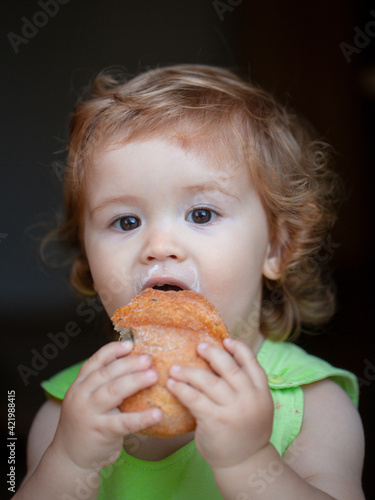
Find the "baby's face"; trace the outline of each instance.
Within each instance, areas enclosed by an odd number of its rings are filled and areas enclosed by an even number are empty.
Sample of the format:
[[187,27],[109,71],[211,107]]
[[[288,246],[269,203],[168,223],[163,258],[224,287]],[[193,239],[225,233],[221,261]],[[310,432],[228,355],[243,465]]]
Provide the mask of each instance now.
[[179,147],[176,143],[160,139],[154,139],[128,144],[117,149],[108,149],[97,156],[88,178],[84,222],[84,242],[94,284],[110,317],[118,307],[126,304],[146,287],[175,287],[194,290],[203,294],[217,307],[232,334],[239,325],[249,324],[253,330],[257,323],[262,285],[262,273],[269,275],[275,263],[271,250],[266,215],[258,196],[252,186],[247,171],[243,167],[236,169],[226,163],[220,166],[206,155]]

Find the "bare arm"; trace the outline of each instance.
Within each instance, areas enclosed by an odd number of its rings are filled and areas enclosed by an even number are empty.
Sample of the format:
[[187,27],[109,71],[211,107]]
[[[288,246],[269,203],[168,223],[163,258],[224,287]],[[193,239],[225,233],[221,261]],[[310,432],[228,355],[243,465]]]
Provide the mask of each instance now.
[[23,485],[36,469],[48,447],[51,443],[55,434],[60,416],[61,408],[61,401],[54,399],[48,399],[39,410],[32,424],[28,438],[27,447],[27,473],[22,483]]
[[[17,493],[13,498],[15,500],[45,498],[61,500],[63,493],[69,494],[75,497],[77,493],[78,486],[86,483],[94,478],[89,476],[89,474],[95,474],[98,479],[98,471],[86,471],[65,460],[56,453],[52,444],[59,421],[61,410],[61,403],[56,400],[51,399],[44,404],[37,414],[32,425],[28,439],[27,462],[27,473]],[[97,498],[97,491],[92,491],[93,495],[85,497],[89,500]]]
[[364,454],[364,437],[362,423],[358,412],[345,392],[331,380],[326,380],[304,387],[305,405],[305,415],[300,436],[296,439],[296,444],[305,450],[292,461],[292,449],[288,450],[284,457],[290,464],[293,469],[310,484],[330,494],[337,499],[359,500],[364,498],[361,482]]
[[301,433],[284,455],[282,460],[272,445],[268,445],[246,462],[231,470],[222,469],[215,472],[216,481],[225,499],[246,500],[260,498],[265,500],[277,498],[327,500],[360,500],[364,499],[361,483],[364,449],[364,441],[361,421],[357,412],[349,398],[339,386],[330,380],[326,380],[304,387],[305,402],[304,419]]

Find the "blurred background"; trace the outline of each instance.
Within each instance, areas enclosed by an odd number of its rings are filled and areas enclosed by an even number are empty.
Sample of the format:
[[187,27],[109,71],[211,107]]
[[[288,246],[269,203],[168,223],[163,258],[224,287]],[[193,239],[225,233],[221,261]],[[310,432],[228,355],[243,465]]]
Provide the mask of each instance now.
[[[374,200],[372,179],[375,151],[373,135],[375,122],[375,4],[355,1],[330,1],[190,0],[160,1],[132,0],[103,2],[84,0],[19,0],[3,5],[1,25],[2,78],[0,212],[0,305],[2,346],[0,350],[1,396],[2,477],[6,477],[7,391],[16,391],[16,481],[18,486],[24,474],[26,438],[35,413],[45,399],[39,383],[67,366],[88,356],[106,341],[102,317],[93,306],[75,297],[68,282],[68,269],[47,266],[40,257],[39,247],[42,237],[54,227],[56,218],[62,211],[61,180],[69,114],[82,88],[99,70],[109,66],[119,67],[132,74],[151,67],[177,63],[197,63],[224,66],[259,84],[302,113],[336,150],[336,169],[345,179],[347,198],[327,252],[335,250],[333,266],[338,289],[338,313],[323,335],[303,336],[298,341],[304,348],[338,366],[350,369],[359,377],[361,390],[360,409],[366,433],[367,451],[363,482],[367,498],[375,498],[374,475],[374,433],[375,357],[373,335],[374,234],[372,217]],[[81,332],[60,349],[45,347],[73,322]],[[61,262],[61,255],[51,255],[55,263]],[[4,486],[0,498],[10,497]]]

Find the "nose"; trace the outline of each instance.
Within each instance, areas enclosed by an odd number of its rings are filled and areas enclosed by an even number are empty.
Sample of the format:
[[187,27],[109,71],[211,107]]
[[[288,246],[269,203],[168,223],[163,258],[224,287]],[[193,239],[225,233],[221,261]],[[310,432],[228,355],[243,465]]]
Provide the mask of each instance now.
[[163,262],[170,259],[173,260],[180,261],[184,260],[186,256],[185,247],[175,234],[170,230],[168,231],[156,231],[149,235],[142,251],[142,261],[146,263],[153,261],[158,261]]

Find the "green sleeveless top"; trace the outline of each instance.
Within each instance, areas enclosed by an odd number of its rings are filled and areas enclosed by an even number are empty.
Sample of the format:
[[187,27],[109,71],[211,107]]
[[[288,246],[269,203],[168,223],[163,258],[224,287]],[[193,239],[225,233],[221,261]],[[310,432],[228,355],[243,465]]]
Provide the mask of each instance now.
[[[124,449],[116,462],[102,470],[99,500],[111,499],[156,500],[192,500],[221,500],[222,498],[216,486],[211,469],[199,454],[195,446],[195,442],[191,441],[170,456],[160,461],[146,461],[135,458],[126,453]],[[265,339],[257,355],[258,360],[268,376],[269,387],[274,403],[274,418],[271,442],[281,457],[300,432],[303,418],[303,391],[301,386],[328,378],[339,384],[347,393],[352,400],[354,405],[358,406],[358,385],[356,377],[346,370],[335,368],[328,363],[314,356],[308,354],[301,348],[288,342],[278,343]],[[41,384],[47,394],[61,400],[77,375],[82,363],[79,363],[59,373]],[[128,445],[136,447],[138,437],[129,438]],[[144,435],[138,439],[148,439]]]

